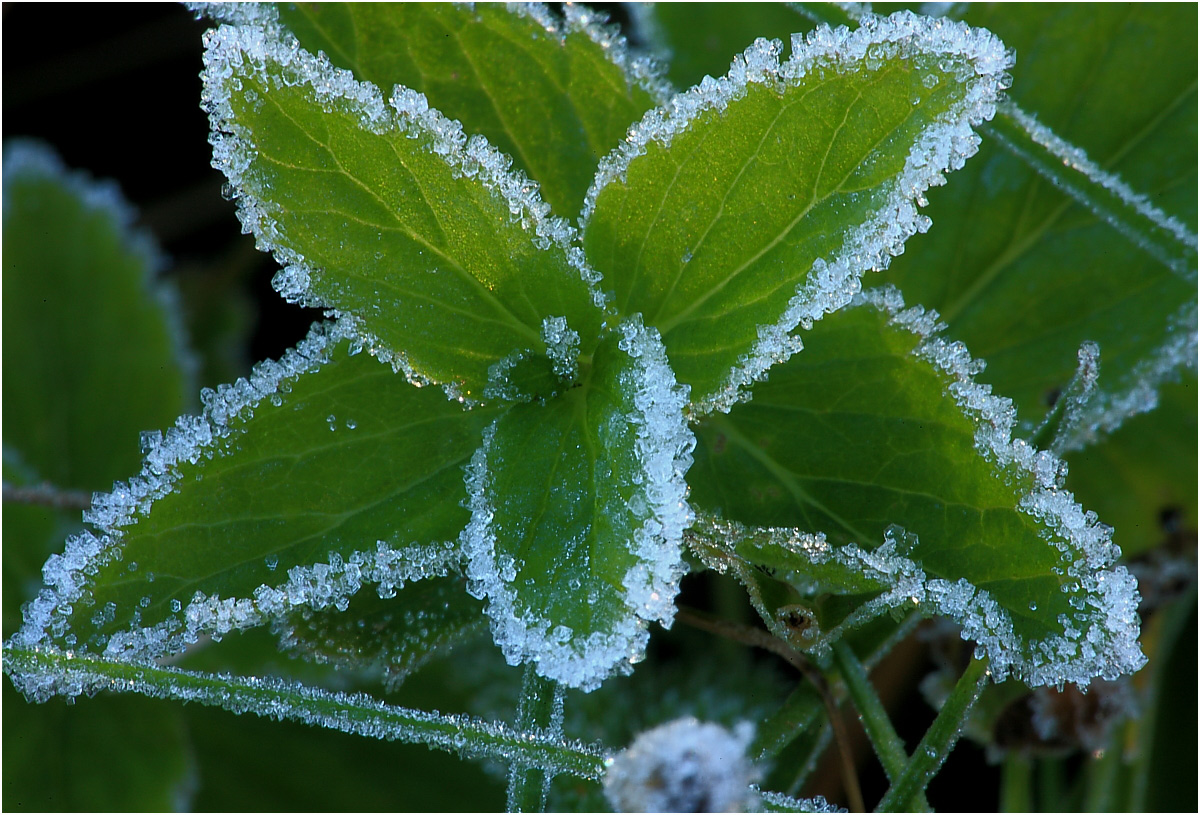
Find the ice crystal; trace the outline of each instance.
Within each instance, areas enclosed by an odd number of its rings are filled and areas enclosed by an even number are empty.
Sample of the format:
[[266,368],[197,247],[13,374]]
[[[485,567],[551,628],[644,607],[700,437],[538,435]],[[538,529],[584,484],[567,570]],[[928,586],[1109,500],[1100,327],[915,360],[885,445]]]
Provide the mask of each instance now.
[[604,793],[616,812],[744,812],[756,805],[756,795],[750,786],[760,775],[745,754],[753,736],[753,727],[745,722],[731,732],[720,726],[685,717],[641,733],[627,749],[613,758],[604,779]]
[[788,86],[824,69],[842,72],[863,70],[871,50],[884,45],[890,54],[903,60],[929,54],[941,56],[966,86],[964,98],[934,120],[911,148],[902,171],[889,184],[883,204],[865,221],[849,231],[839,252],[817,260],[776,323],[759,326],[757,342],[737,362],[725,383],[712,393],[699,395],[691,409],[694,415],[726,410],[746,396],[746,388],[802,347],[791,331],[847,304],[860,287],[863,272],[885,268],[911,235],[928,229],[929,219],[917,211],[928,187],[944,183],[944,172],[960,168],[978,149],[979,139],[972,128],[993,117],[999,96],[1010,80],[1006,72],[1014,58],[990,32],[950,21],[930,20],[903,11],[887,18],[866,16],[858,29],[820,27],[805,37],[794,36],[790,60],[779,63],[780,43],[760,39],[734,60],[727,75],[715,81],[710,77],[650,112],[631,128],[624,143],[602,161],[580,218],[584,228],[604,187],[624,180],[631,164],[646,152],[651,142],[667,146],[705,111],[721,111],[745,95],[750,85]]
[[648,639],[646,623],[656,620],[667,626],[672,621],[678,584],[686,568],[682,560],[681,536],[691,521],[684,475],[690,466],[695,439],[682,416],[689,392],[676,384],[658,334],[633,317],[620,325],[619,349],[634,363],[623,383],[633,395],[634,410],[626,419],[636,431],[635,451],[641,479],[626,509],[641,522],[632,540],[624,543],[639,560],[625,575],[621,589],[627,613],[617,626],[583,635],[520,608],[514,584],[516,569],[510,559],[499,556],[494,525],[495,508],[489,466],[496,425],[491,425],[467,469],[468,506],[472,517],[461,538],[473,595],[489,599],[487,609],[495,640],[510,663],[536,662],[539,674],[571,686],[591,690],[614,671],[626,671],[641,657]]

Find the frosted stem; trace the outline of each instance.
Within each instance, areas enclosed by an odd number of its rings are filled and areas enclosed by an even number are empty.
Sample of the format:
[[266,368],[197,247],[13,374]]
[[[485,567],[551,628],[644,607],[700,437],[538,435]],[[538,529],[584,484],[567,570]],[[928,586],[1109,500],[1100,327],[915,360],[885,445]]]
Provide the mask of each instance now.
[[[853,651],[843,639],[832,645],[834,663],[840,673],[851,701],[857,709],[864,729],[883,767],[890,783],[894,783],[902,774],[909,760],[906,750],[868,676],[865,668]],[[928,804],[920,792],[917,800],[911,802],[913,810],[928,811]]]
[[940,768],[960,735],[967,716],[989,679],[988,660],[976,658],[969,664],[898,779],[893,783],[877,807],[877,811],[884,812],[906,811],[913,797],[924,790]]
[[91,495],[82,491],[65,490],[48,483],[24,487],[13,485],[6,482],[2,486],[2,498],[4,503],[44,506],[68,510],[86,510],[91,508]]
[[1141,249],[1188,281],[1196,280],[1196,235],[1152,204],[1145,196],[1135,192],[1117,176],[1102,169],[1081,150],[1062,139],[1010,100],[998,104],[997,114],[985,131],[1056,187],[1109,224]]
[[1000,812],[1034,812],[1033,787],[1033,760],[1028,756],[1015,752],[1006,757],[1002,766],[1000,797]]
[[[516,725],[517,729],[524,732],[544,732],[555,738],[561,738],[563,715],[563,691],[557,682],[537,675],[535,664],[525,666]],[[507,808],[509,812],[544,812],[549,788],[554,776],[539,767],[531,767],[516,759],[510,766],[507,793]]]
[[816,2],[792,2],[787,5],[800,15],[819,25],[824,24],[835,26],[843,25],[852,28],[857,26],[861,18],[861,12],[854,6],[858,4],[847,4]]
[[247,678],[188,671],[167,667],[103,659],[50,649],[10,647],[4,647],[3,670],[30,701],[45,701],[54,695],[76,696],[104,691],[139,693],[154,698],[191,702],[278,720],[291,720],[348,733],[404,743],[421,743],[467,757],[515,761],[556,774],[566,773],[592,780],[600,779],[605,771],[606,752],[598,747],[568,742],[545,731],[523,732],[509,726],[468,716],[440,714],[385,704],[367,695],[334,692],[272,678]]

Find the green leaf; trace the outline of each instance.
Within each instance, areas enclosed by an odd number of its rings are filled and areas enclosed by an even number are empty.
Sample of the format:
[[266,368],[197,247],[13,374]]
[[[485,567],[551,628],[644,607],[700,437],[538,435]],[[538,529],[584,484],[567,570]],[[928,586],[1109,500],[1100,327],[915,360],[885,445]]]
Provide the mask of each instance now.
[[[424,3],[281,3],[278,16],[309,52],[324,51],[335,65],[386,91],[399,84],[426,95],[433,106],[470,132],[482,134],[540,185],[541,193],[554,211],[568,217],[577,216],[599,161],[645,111],[664,100],[669,91],[650,63],[629,53],[623,38],[608,31],[602,14],[577,5],[564,6],[565,19],[556,19],[548,8],[534,4],[473,6]],[[504,77],[521,77],[518,83]]]
[[[453,755],[432,751],[419,744],[397,744],[312,727],[295,721],[282,722],[187,706],[188,731],[194,740],[202,782],[193,800],[193,812],[341,811],[350,808],[364,812],[386,812],[400,809],[410,812],[499,811],[504,802],[503,787],[479,765],[465,762]],[[319,755],[321,771],[297,772],[297,768],[307,766]],[[453,783],[437,783],[437,779],[453,779]]]
[[181,419],[174,429],[149,447],[142,475],[97,497],[87,518],[100,529],[100,538],[88,533],[69,541],[64,556],[51,558],[46,567],[47,584],[17,641],[30,644],[50,638],[73,649],[156,658],[179,650],[205,633],[216,637],[233,630],[263,623],[300,604],[344,607],[364,583],[378,584],[381,595],[422,577],[441,575],[458,563],[455,540],[468,519],[461,468],[499,411],[481,408],[469,412],[430,389],[416,389],[368,354],[358,353],[343,324],[319,327],[278,363],[261,363],[250,379],[204,394],[205,415]]
[[860,593],[866,585],[839,583],[829,566],[854,569],[890,588],[847,616],[848,626],[888,609],[912,608],[953,617],[989,656],[998,678],[1010,672],[1032,685],[1114,676],[1141,667],[1134,581],[1123,568],[1110,569],[1115,556],[1108,530],[1062,491],[1062,462],[1010,437],[1015,418],[1011,406],[971,380],[979,368],[962,347],[939,339],[934,319],[919,308],[905,311],[897,291],[882,290],[861,296],[857,306],[822,321],[804,334],[806,349],[754,388],[754,401],[702,422],[691,482],[694,506],[743,524],[784,528],[771,533],[782,540],[773,552],[760,556],[733,534],[726,545],[787,577],[789,571],[807,575],[801,591]]
[[793,8],[785,4],[759,2],[719,3],[637,3],[630,6],[637,31],[667,63],[667,76],[679,86],[686,87],[699,83],[705,76],[720,76],[728,70],[731,56],[742,52],[759,37],[787,40],[794,32],[811,30],[812,25]]
[[197,772],[180,708],[162,701],[105,695],[73,707],[60,699],[39,707],[27,704],[10,686],[3,689],[4,720],[3,737],[4,762],[3,793],[5,811],[111,811],[138,812],[190,810]]
[[590,281],[595,277],[572,244],[574,232],[564,221],[550,216],[532,181],[509,169],[509,161],[478,135],[467,140],[460,125],[429,109],[424,97],[400,87],[387,104],[377,88],[294,46],[294,39],[276,28],[223,27],[207,34],[205,97],[213,128],[214,162],[231,180],[244,226],[286,266],[274,283],[288,299],[352,314],[367,339],[416,380],[438,382],[462,400],[483,400],[493,365],[547,353],[546,320],[562,318],[583,338],[579,353],[590,355],[602,318]]
[[1069,470],[1067,486],[1084,505],[1094,509],[1114,530],[1113,539],[1128,560],[1155,548],[1174,535],[1184,535],[1197,529],[1197,386],[1195,377],[1187,377],[1184,382],[1164,385],[1159,395],[1159,405],[1154,411],[1133,417],[1100,444],[1067,455]]
[[682,416],[687,391],[676,386],[657,334],[631,319],[600,343],[582,385],[540,405],[518,405],[499,418],[488,430],[467,474],[472,519],[463,537],[473,594],[487,596],[494,637],[511,665],[534,661],[541,676],[590,691],[613,672],[628,672],[645,650],[647,621],[671,622],[678,582],[684,570],[679,544],[689,520],[683,476],[690,463],[693,439]]
[[928,220],[916,212],[924,191],[973,154],[978,140],[971,128],[991,116],[1011,57],[988,32],[903,14],[872,19],[856,31],[820,29],[793,44],[792,58],[780,65],[778,43],[759,42],[738,59],[723,80],[705,82],[647,115],[601,168],[585,209],[584,245],[589,258],[615,292],[615,307],[622,313],[641,312],[661,333],[680,381],[693,386],[697,412],[728,409],[743,388],[799,348],[788,332],[846,304],[866,269],[882,268]]
[[[1191,274],[1174,272],[1142,238],[1131,239],[1039,175],[1025,162],[986,138],[980,155],[950,187],[931,196],[930,211],[938,239],[917,239],[886,276],[912,299],[940,311],[952,333],[989,364],[983,379],[1013,400],[1031,428],[1075,368],[1075,351],[1085,340],[1099,343],[1102,361],[1100,391],[1089,418],[1106,431],[1152,404],[1154,389],[1195,357],[1196,81],[1195,7],[1152,5],[1090,7],[1041,5],[996,9],[972,6],[966,16],[972,24],[985,25],[1018,51],[1019,63],[1010,97],[1056,137],[1087,152],[1065,151],[1060,167],[1093,165],[1111,181],[1148,197],[1139,206],[1157,210],[1191,244]],[[1003,110],[987,133],[1013,140],[1011,116]]]
[[361,593],[352,599],[347,610],[301,608],[274,624],[281,637],[281,649],[318,663],[328,663],[340,668],[380,670],[389,691],[398,687],[410,673],[457,644],[473,639],[484,631],[482,606],[467,594],[464,581],[457,575],[427,579],[403,587],[391,598],[382,598],[371,592]]
[[4,424],[6,445],[15,446],[29,467],[58,487],[88,490],[105,489],[137,466],[139,432],[167,426],[184,409],[189,382],[172,292],[154,279],[162,264],[148,236],[132,229],[134,215],[115,187],[67,170],[48,147],[23,141],[6,145],[4,158],[3,261]]

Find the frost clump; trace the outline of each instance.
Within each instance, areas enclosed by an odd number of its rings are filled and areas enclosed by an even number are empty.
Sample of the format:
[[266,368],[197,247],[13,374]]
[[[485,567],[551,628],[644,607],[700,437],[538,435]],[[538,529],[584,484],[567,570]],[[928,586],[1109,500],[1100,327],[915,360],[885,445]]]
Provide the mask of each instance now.
[[686,717],[639,734],[630,747],[612,759],[604,781],[604,793],[616,812],[734,812],[752,810],[757,804],[757,794],[749,787],[758,777],[758,772],[745,754],[753,736],[753,727],[743,722],[731,732],[720,726]]

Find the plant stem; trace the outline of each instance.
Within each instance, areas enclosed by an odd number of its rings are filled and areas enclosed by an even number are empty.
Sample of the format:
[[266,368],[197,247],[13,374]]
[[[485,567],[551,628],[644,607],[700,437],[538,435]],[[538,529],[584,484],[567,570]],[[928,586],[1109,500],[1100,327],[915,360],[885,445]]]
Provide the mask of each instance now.
[[898,811],[904,809],[918,792],[923,792],[942,764],[959,737],[968,713],[978,698],[988,679],[987,660],[975,658],[969,664],[900,776],[891,786],[877,807],[877,811]]
[[88,510],[91,506],[91,494],[85,492],[62,489],[48,483],[32,486],[21,487],[4,482],[2,486],[2,499],[4,503],[9,503],[46,506],[58,509],[77,510]]
[[1087,782],[1084,788],[1084,811],[1093,812],[1110,812],[1116,810],[1118,778],[1122,770],[1120,732],[1116,731],[1110,738],[1107,745],[1098,756],[1090,756],[1084,759],[1086,763],[1085,776]]
[[42,647],[33,648],[8,646],[3,649],[3,670],[30,700],[45,701],[55,695],[75,696],[104,690],[139,693],[150,697],[197,703],[279,720],[294,720],[311,725],[386,740],[421,744],[475,758],[518,760],[527,765],[596,781],[604,776],[606,749],[552,737],[543,732],[524,733],[504,724],[461,715],[445,715],[385,704],[365,694],[334,692],[273,678],[242,678],[181,670],[176,668],[101,659]]
[[823,674],[813,666],[806,656],[770,633],[748,625],[710,618],[697,611],[679,607],[675,619],[688,625],[753,646],[763,648],[784,658],[805,676],[821,697],[841,756],[843,768],[843,783],[851,812],[865,812],[865,807],[844,722]]
[[1011,754],[1006,757],[1002,766],[1002,777],[1000,795],[1000,812],[1034,812],[1033,789],[1033,762],[1029,757],[1017,754]]
[[848,645],[842,640],[833,645],[834,662],[841,674],[851,701],[857,709],[864,728],[890,782],[894,783],[910,760],[901,741],[879,697],[869,680],[866,670]]
[[[563,693],[561,687],[555,682],[537,675],[534,665],[527,665],[524,672],[516,725],[517,730],[532,733],[541,732],[548,736],[561,739],[563,714]],[[509,812],[544,812],[548,791],[553,775],[538,767],[531,767],[515,759],[510,764],[507,793],[507,807]]]
[[[866,670],[849,645],[843,640],[833,644],[834,663],[840,672],[851,701],[857,709],[866,734],[882,765],[890,783],[895,783],[909,762],[907,752],[867,674]],[[929,810],[922,792],[911,802],[913,809]]]

